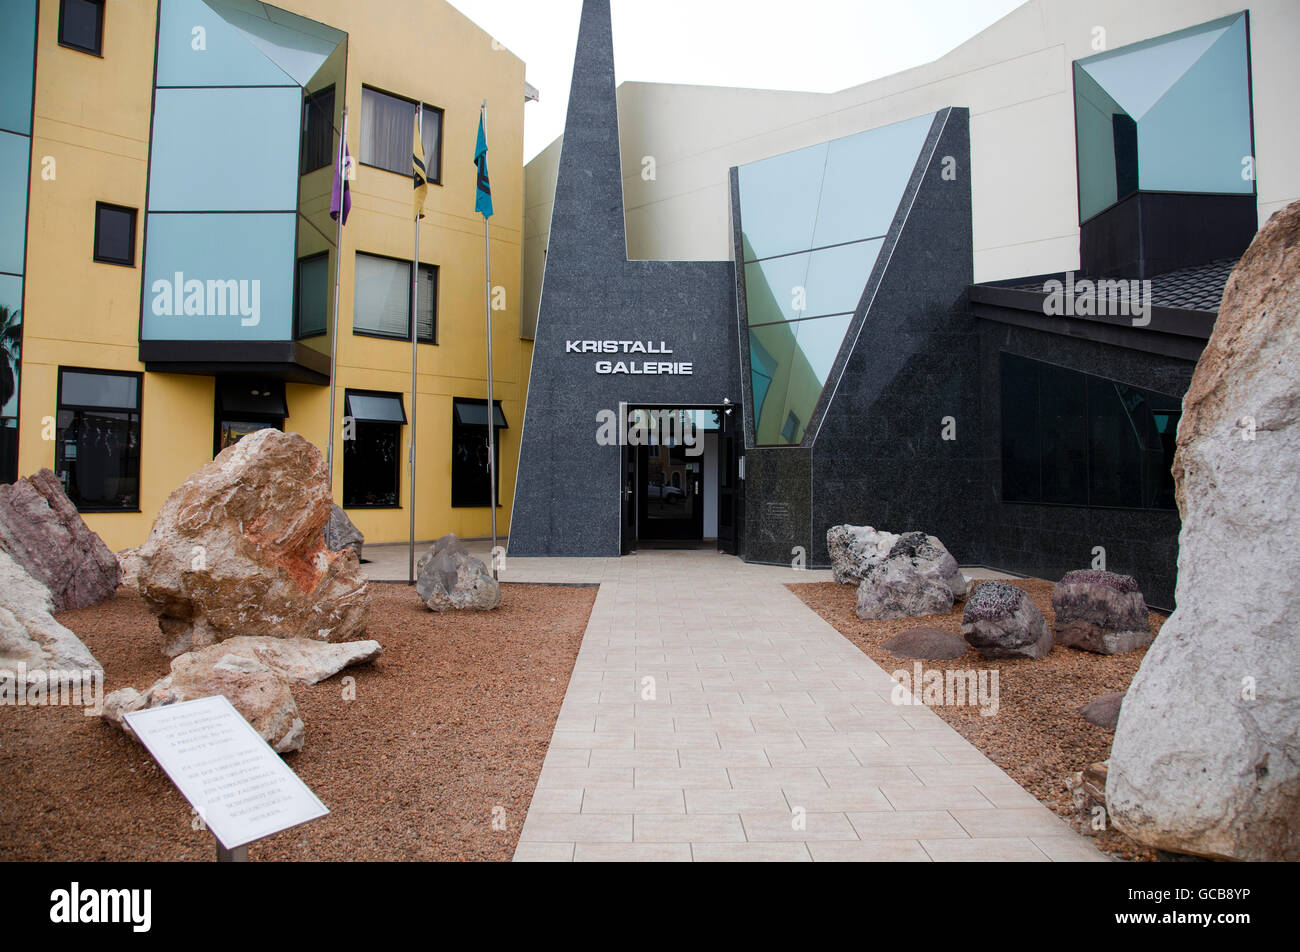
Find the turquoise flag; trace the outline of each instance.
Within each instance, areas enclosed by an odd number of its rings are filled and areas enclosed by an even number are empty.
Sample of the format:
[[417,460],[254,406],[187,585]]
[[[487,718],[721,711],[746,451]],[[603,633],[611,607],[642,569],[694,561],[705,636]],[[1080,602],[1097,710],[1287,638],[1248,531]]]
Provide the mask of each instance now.
[[487,154],[488,150],[485,131],[484,115],[481,110],[475,157],[475,164],[477,168],[477,193],[475,210],[489,219],[493,214],[493,207],[487,162]]

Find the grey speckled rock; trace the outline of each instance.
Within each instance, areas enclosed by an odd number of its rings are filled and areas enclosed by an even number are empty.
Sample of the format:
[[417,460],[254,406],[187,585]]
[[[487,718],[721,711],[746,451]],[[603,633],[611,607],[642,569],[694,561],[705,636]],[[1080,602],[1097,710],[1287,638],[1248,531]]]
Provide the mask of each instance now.
[[499,585],[483,562],[471,556],[463,544],[452,534],[438,540],[420,560],[417,566],[417,594],[429,609],[438,612],[450,610],[492,610],[499,606],[501,597]]
[[835,581],[840,584],[859,584],[866,570],[884,560],[900,537],[896,534],[877,530],[870,526],[839,525],[831,527],[827,533],[827,545]]
[[1147,607],[1135,580],[1131,576],[1094,570],[1068,572],[1055,586],[1052,599],[1055,618],[1054,627],[1056,641],[1065,646],[1104,654],[1125,653],[1150,644],[1153,639]]
[[897,537],[884,558],[877,562],[863,564],[857,603],[857,614],[864,619],[893,619],[949,613],[956,598],[965,598],[968,584],[953,557],[938,539],[921,532],[909,532]]
[[47,468],[11,485],[0,485],[0,549],[8,553],[25,571],[49,590],[55,612],[93,606],[113,597],[119,585],[120,571],[116,555],[86,524],[66,494],[57,476]]
[[332,504],[329,520],[323,530],[326,548],[335,553],[350,548],[360,561],[363,556],[364,535],[352,522],[343,509],[336,504]]
[[1300,202],[1272,216],[1233,271],[1211,336],[1184,400],[1173,469],[1181,518],[1175,612],[1166,620],[1127,691],[1112,748],[1106,793],[1112,825],[1143,844],[1157,849],[1239,861],[1300,861],[1300,644],[1296,615],[1300,595],[1300,373]]
[[1090,723],[1108,730],[1115,730],[1125,695],[1121,692],[1105,695],[1098,698],[1083,706],[1080,710],[1080,714]]
[[984,658],[1042,658],[1052,650],[1053,636],[1044,616],[1023,589],[1001,581],[984,581],[977,586],[964,608],[962,635]]

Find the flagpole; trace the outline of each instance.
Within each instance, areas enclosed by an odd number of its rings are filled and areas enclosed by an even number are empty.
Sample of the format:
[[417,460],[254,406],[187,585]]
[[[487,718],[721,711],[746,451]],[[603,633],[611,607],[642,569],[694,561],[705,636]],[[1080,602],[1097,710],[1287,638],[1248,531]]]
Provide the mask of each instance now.
[[[488,450],[492,541],[491,561],[494,580],[498,578],[498,561],[495,554],[497,546],[497,485],[495,431],[495,408],[493,396],[493,374],[491,301],[492,291],[490,272],[490,218],[484,215],[485,241],[485,311],[486,333]],[[482,106],[482,118],[485,136],[487,124],[487,104],[485,99]]]
[[[409,575],[408,584],[415,585],[416,481],[417,401],[418,345],[418,286],[419,264],[419,228],[420,214],[418,209],[415,214],[414,231],[414,254],[412,266],[411,305],[411,413],[409,458],[410,472],[409,506],[410,510]],[[422,144],[422,103],[417,106],[417,120]]]
[[337,163],[339,182],[339,211],[336,230],[334,295],[333,300],[333,319],[330,370],[328,443],[326,452],[327,472],[327,485],[333,498],[334,448],[337,366],[339,323],[340,282],[342,262],[342,244],[344,209],[346,198],[346,171],[345,164],[348,108],[344,106],[342,114],[342,125]]

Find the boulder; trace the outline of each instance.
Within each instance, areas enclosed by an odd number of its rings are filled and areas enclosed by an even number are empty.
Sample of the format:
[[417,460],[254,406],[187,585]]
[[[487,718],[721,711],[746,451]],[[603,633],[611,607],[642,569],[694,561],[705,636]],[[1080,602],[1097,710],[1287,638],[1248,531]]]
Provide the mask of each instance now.
[[360,562],[363,552],[364,536],[352,522],[343,509],[336,504],[332,504],[330,516],[324,530],[325,545],[331,551],[336,553],[351,548]]
[[900,537],[896,534],[876,530],[869,526],[840,525],[831,527],[827,533],[827,544],[835,582],[842,584],[859,584],[867,568],[882,561]]
[[49,590],[25,571],[23,567],[5,552],[0,550],[0,670],[16,675],[21,663],[28,672],[37,671],[75,673],[84,676],[89,673],[102,679],[103,668],[76,635],[53,618],[53,599]]
[[416,592],[429,609],[439,612],[450,610],[490,610],[500,606],[500,586],[483,562],[473,557],[455,535],[447,535],[438,540],[418,562]]
[[906,630],[884,643],[883,647],[895,656],[911,659],[934,660],[946,660],[960,657],[968,651],[969,647],[963,638],[953,632],[940,629],[923,627],[914,627]]
[[858,586],[856,611],[859,618],[868,620],[895,619],[948,614],[952,610],[953,596],[949,587],[941,582],[922,576],[901,562],[888,562],[874,567]]
[[1093,764],[1081,771],[1075,772],[1065,783],[1077,812],[1071,824],[1076,830],[1086,835],[1095,836],[1099,830],[1105,829],[1105,793],[1108,771],[1108,760]]
[[1173,468],[1181,520],[1175,609],[1147,652],[1125,698],[1112,748],[1106,794],[1112,823],[1135,840],[1157,849],[1221,859],[1256,861],[1300,861],[1300,749],[1297,745],[1300,657],[1295,615],[1300,599],[1300,380],[1300,204],[1295,202],[1269,219],[1230,276],[1217,320],[1184,399]]
[[158,616],[164,639],[164,652],[172,656],[241,635],[311,639],[334,642],[352,641],[366,629],[369,603],[367,581],[353,551],[331,552],[324,543],[324,530],[332,510],[324,462],[318,450],[299,435],[266,428],[245,437],[187,479],[164,503],[147,541],[139,549],[141,595]]
[[93,606],[113,597],[119,585],[119,566],[116,556],[86,524],[66,494],[57,476],[48,469],[43,469],[10,485],[0,485],[0,549],[6,552],[34,578],[48,589],[56,612]]
[[344,668],[373,661],[383,653],[378,641],[369,640],[332,644],[301,638],[289,639],[239,636],[191,653],[189,657],[208,663],[216,663],[224,656],[236,656],[257,661],[274,671],[278,676],[294,685],[314,685],[333,676]]
[[1080,714],[1090,723],[1108,730],[1115,730],[1124,698],[1124,692],[1105,694],[1080,708]]
[[1013,658],[1020,657],[1036,659],[1046,656],[1053,647],[1053,636],[1042,613],[1023,589],[1001,581],[992,580],[979,583],[966,603],[963,615],[962,635],[984,658]]
[[1065,646],[1104,654],[1126,653],[1150,644],[1153,639],[1147,605],[1132,576],[1094,570],[1068,572],[1054,587],[1052,602],[1055,616],[1054,627],[1055,640]]
[[142,563],[140,558],[138,548],[133,548],[116,553],[121,572],[120,585],[129,591],[138,593],[141,567]]
[[893,619],[950,613],[955,597],[966,597],[967,583],[955,560],[938,539],[920,532],[909,532],[898,537],[882,560],[864,565],[857,598],[857,615],[864,619]]
[[268,744],[280,754],[301,750],[304,742],[304,725],[287,681],[266,665],[254,658],[220,651],[217,644],[215,654],[211,650],[184,654],[172,661],[170,674],[143,692],[128,687],[105,696],[102,718],[133,736],[123,715],[136,711],[223,694]]

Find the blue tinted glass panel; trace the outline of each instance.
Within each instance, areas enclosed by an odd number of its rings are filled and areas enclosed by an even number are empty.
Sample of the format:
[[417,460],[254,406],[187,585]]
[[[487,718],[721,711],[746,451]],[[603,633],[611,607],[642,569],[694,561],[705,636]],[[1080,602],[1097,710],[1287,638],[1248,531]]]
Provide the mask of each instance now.
[[292,76],[270,59],[250,41],[246,34],[229,23],[202,0],[163,0],[158,35],[156,85],[161,86],[232,86],[299,85]]
[[742,211],[742,228],[747,260],[807,250],[812,247],[829,144],[823,144],[742,166],[738,171]]
[[[751,362],[754,371],[756,435],[759,445],[794,445],[801,442],[844,339],[851,316],[807,320],[753,328],[750,332]],[[763,399],[757,400],[761,389]]]
[[[237,89],[157,90],[149,199],[151,210],[292,210],[298,205],[301,90],[295,89]],[[253,135],[234,134],[239,130],[257,130]]]
[[1243,174],[1246,159],[1252,154],[1247,26],[1244,13],[1080,60],[1074,64],[1076,125],[1081,220],[1087,220],[1137,190],[1253,194],[1253,176]]
[[813,246],[818,247],[885,235],[893,220],[902,196],[933,122],[931,114],[833,141],[829,146]]
[[0,129],[26,134],[30,134],[31,110],[33,94],[33,77],[36,15],[36,0],[5,0],[3,7],[4,29],[0,31]]
[[295,215],[291,214],[149,214],[143,309],[143,338],[147,340],[290,340],[293,307]]
[[25,247],[30,141],[29,137],[0,132],[0,179],[4,184],[6,195],[0,203],[0,272],[22,273]]
[[[776,321],[850,313],[856,310],[884,241],[878,240],[843,245],[810,253],[768,259],[745,265],[749,321],[751,326]],[[757,293],[749,293],[752,285]]]

